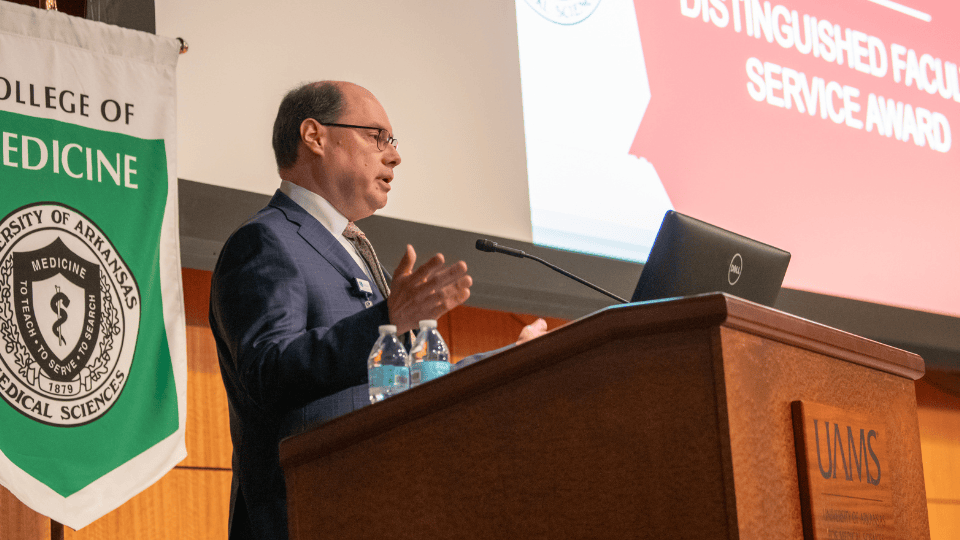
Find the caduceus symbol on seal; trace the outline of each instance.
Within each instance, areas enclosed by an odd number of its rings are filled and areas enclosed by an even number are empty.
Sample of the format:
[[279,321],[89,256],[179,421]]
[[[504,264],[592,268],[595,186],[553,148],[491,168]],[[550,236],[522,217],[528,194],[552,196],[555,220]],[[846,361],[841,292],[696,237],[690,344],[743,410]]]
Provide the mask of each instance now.
[[66,309],[70,304],[70,299],[61,290],[59,286],[56,286],[56,293],[52,298],[50,304],[52,310],[57,314],[58,318],[52,327],[54,334],[56,335],[61,346],[66,344],[66,340],[63,336],[60,328],[68,318]]

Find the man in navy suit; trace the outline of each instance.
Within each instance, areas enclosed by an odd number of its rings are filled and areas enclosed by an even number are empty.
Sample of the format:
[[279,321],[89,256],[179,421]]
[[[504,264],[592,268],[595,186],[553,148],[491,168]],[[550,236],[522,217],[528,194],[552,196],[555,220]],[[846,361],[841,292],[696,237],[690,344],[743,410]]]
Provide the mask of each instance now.
[[[329,81],[305,85],[288,93],[281,104],[274,126],[273,144],[282,184],[268,205],[231,235],[224,246],[212,277],[210,321],[217,347],[222,376],[228,396],[232,443],[234,448],[230,514],[230,538],[287,539],[286,487],[278,460],[278,441],[311,422],[332,418],[368,404],[366,359],[382,324],[395,324],[400,334],[415,329],[421,319],[434,319],[467,300],[472,282],[463,261],[447,266],[439,253],[414,271],[416,253],[409,244],[386,292],[377,287],[379,264],[365,259],[361,248],[343,235],[348,226],[385,206],[396,166],[401,160],[387,115],[375,97],[363,88],[349,83]],[[539,321],[521,333],[521,341],[543,333],[546,324]]]

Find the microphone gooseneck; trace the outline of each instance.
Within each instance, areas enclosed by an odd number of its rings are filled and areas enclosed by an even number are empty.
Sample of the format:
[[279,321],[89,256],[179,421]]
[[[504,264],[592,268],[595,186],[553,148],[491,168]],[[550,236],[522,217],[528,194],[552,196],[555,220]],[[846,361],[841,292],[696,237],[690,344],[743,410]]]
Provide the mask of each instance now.
[[520,258],[528,258],[536,261],[567,277],[572,279],[601,293],[621,303],[628,303],[628,301],[593,284],[558,267],[537,257],[525,253],[524,251],[499,245],[495,242],[485,239],[478,239],[476,242],[476,249],[485,252],[495,252],[509,255]]

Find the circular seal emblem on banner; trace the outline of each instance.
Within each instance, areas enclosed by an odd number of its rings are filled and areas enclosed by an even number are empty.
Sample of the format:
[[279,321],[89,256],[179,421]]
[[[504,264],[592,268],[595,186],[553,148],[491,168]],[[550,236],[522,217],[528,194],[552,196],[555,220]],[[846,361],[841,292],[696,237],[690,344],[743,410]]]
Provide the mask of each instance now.
[[526,0],[526,2],[532,9],[545,18],[555,23],[563,25],[570,25],[577,24],[583,21],[593,14],[601,0]]
[[29,418],[54,426],[77,426],[96,421],[115,404],[127,381],[139,330],[141,305],[139,288],[133,274],[111,241],[95,223],[77,210],[61,204],[48,202],[24,206],[8,214],[0,224],[0,396],[10,405]]

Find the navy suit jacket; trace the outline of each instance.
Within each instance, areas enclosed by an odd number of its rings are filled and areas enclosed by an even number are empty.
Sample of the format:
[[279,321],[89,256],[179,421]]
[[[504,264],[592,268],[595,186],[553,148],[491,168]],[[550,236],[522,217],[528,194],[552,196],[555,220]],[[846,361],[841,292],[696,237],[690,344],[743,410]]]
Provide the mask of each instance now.
[[370,294],[359,290],[357,279],[370,280],[341,245],[324,226],[279,190],[265,208],[231,235],[224,246],[214,271],[211,289],[210,322],[216,343],[221,371],[228,398],[233,449],[233,473],[230,514],[230,538],[287,539],[286,487],[278,459],[278,445],[282,437],[302,429],[306,424],[343,414],[369,403],[367,392],[367,356],[378,336],[378,326],[389,323],[387,305],[372,281]]

